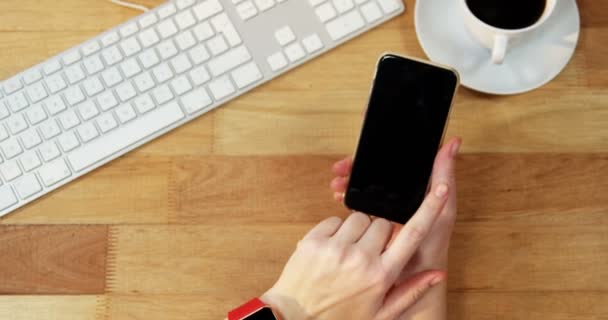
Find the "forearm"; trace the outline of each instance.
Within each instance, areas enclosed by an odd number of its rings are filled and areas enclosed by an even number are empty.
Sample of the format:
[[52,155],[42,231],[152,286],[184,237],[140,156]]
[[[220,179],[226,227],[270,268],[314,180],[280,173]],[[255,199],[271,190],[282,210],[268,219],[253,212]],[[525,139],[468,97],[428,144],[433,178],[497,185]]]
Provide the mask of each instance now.
[[447,319],[447,284],[445,281],[430,289],[411,309],[409,309],[406,313],[400,317],[400,320],[443,320]]

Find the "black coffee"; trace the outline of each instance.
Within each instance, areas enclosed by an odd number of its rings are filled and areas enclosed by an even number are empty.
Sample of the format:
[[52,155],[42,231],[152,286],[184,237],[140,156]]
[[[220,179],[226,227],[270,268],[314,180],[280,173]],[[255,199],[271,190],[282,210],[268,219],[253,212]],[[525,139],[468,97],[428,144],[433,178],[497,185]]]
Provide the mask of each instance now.
[[466,0],[468,6],[475,16],[484,22],[495,27],[506,29],[521,29],[532,25],[540,19],[545,9],[546,4],[546,0]]

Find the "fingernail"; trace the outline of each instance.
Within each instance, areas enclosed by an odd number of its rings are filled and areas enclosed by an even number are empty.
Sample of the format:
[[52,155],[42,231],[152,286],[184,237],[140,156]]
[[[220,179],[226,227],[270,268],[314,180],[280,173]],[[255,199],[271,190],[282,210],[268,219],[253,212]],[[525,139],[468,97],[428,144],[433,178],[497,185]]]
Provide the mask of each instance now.
[[455,157],[458,153],[461,143],[461,141],[459,140],[452,145],[450,152],[451,157]]
[[447,194],[448,188],[447,184],[443,183],[442,183],[438,185],[435,190],[435,194],[438,198],[442,198]]
[[443,281],[443,277],[441,276],[437,276],[431,280],[430,283],[431,286],[434,286]]

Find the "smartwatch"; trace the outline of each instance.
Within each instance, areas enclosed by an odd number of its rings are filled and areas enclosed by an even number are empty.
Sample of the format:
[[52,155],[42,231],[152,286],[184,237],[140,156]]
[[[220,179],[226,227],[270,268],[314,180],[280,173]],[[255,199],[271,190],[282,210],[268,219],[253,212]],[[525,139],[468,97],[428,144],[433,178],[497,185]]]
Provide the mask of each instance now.
[[255,298],[228,313],[228,320],[282,320],[276,313],[274,313],[271,307],[263,302],[259,298]]

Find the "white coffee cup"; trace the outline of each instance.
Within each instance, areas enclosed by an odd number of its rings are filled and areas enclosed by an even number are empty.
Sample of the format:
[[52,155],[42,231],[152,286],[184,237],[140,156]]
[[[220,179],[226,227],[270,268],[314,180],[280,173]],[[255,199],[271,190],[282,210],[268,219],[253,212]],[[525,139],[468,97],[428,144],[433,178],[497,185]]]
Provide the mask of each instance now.
[[470,9],[466,0],[460,0],[465,22],[468,30],[482,45],[491,50],[492,54],[492,62],[495,64],[502,64],[505,58],[507,52],[508,46],[513,44],[539,27],[546,22],[553,12],[556,6],[557,0],[546,0],[545,10],[541,16],[534,24],[524,28],[518,29],[502,29],[488,24],[479,19]]

